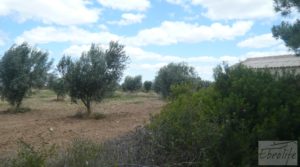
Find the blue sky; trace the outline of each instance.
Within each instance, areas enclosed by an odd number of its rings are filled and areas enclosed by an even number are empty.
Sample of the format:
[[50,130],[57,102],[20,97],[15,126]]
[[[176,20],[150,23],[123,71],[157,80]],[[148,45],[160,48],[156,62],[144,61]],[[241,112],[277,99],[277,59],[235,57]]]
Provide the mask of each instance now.
[[[18,44],[25,41],[38,48],[48,51],[52,59],[56,62],[65,54],[78,58],[82,52],[88,50],[91,43],[96,43],[106,48],[110,40],[118,41],[126,46],[126,52],[130,58],[130,63],[124,75],[142,75],[144,80],[152,80],[159,68],[171,62],[185,62],[195,67],[200,77],[204,79],[212,80],[212,69],[217,65],[225,61],[231,64],[241,61],[249,57],[280,55],[290,53],[282,41],[272,38],[271,27],[283,19],[273,11],[273,0],[220,0],[216,1],[210,0],[50,0],[32,0],[28,1],[20,0],[1,0],[0,7],[0,56],[14,43]],[[298,16],[291,16],[288,20],[293,20]]]

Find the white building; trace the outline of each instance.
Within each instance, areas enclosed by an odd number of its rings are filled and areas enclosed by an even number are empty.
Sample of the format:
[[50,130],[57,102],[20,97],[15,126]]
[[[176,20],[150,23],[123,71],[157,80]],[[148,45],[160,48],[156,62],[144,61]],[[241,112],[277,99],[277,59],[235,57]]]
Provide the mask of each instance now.
[[273,56],[265,57],[249,58],[244,61],[240,62],[244,65],[250,68],[259,69],[270,69],[271,71],[271,72],[287,70],[291,70],[292,72],[294,69],[297,74],[300,74],[300,56],[290,55],[283,55],[281,56]]

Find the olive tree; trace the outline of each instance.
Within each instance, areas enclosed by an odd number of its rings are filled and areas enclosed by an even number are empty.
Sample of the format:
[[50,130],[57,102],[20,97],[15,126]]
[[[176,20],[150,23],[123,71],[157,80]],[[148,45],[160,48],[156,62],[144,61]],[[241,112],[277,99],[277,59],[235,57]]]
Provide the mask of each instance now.
[[52,63],[48,61],[48,53],[31,47],[26,43],[18,45],[14,45],[5,52],[1,60],[0,65],[0,75],[1,81],[0,85],[1,89],[1,95],[2,99],[7,100],[17,111],[21,105],[23,99],[32,87],[40,87],[44,85],[46,81],[46,76],[47,72],[50,68]]
[[154,82],[154,90],[158,93],[160,93],[163,97],[167,97],[170,95],[171,91],[171,86],[174,85],[183,83],[188,82],[192,82],[200,80],[200,79],[197,75],[193,67],[186,65],[188,64],[182,63],[170,63],[159,70]]
[[92,44],[88,52],[83,52],[79,60],[73,61],[71,57],[65,56],[61,59],[58,65],[58,69],[61,74],[68,85],[69,89],[69,94],[73,102],[75,102],[80,99],[85,106],[87,110],[87,114],[90,115],[92,111],[91,106],[92,101],[96,101],[99,102],[114,90],[123,73],[124,68],[125,69],[128,58],[125,53],[123,44],[122,46],[117,42],[110,42],[108,49],[104,50],[98,46],[94,44]]
[[142,77],[143,76],[139,75],[134,77],[128,76],[126,76],[123,84],[122,85],[122,89],[125,91],[129,91],[131,92],[136,91],[142,88]]
[[59,77],[58,76],[54,74],[50,74],[48,80],[48,88],[49,88],[54,91],[57,96],[57,100],[63,100],[66,95],[68,92],[68,87],[64,79]]
[[145,81],[143,85],[145,91],[148,92],[151,90],[152,86],[152,82],[150,81]]

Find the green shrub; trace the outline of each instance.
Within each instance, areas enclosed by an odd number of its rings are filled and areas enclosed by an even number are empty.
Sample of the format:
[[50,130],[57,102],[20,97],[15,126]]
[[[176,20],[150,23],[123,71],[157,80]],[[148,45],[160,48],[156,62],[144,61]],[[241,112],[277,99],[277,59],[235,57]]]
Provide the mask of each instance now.
[[67,151],[66,153],[63,161],[65,162],[64,166],[77,167],[86,167],[95,166],[96,158],[99,153],[101,148],[100,144],[97,144],[91,141],[82,139],[76,139],[70,146]]
[[182,166],[257,166],[257,143],[261,140],[299,140],[300,122],[300,75],[296,75],[290,72],[284,72],[280,76],[279,73],[273,75],[266,70],[253,70],[239,65],[234,67],[217,67],[214,74],[215,78],[215,82],[213,86],[192,93],[186,84],[181,85],[174,88],[176,96],[163,110],[161,113],[153,118],[149,127],[153,135],[153,143],[157,143],[159,150],[160,157],[154,160],[160,164],[166,162],[180,164],[183,162],[191,162]]
[[[229,68],[221,70],[217,70],[215,74],[216,85],[215,90],[221,93],[221,99],[223,100],[222,111],[223,116],[226,120],[223,138],[219,144],[218,151],[222,157],[219,164],[231,163],[237,165],[248,165],[253,166],[257,164],[257,142],[261,140],[299,140],[300,122],[300,115],[299,111],[300,105],[300,76],[288,71],[283,71],[282,74],[278,73],[273,75],[267,70],[252,70],[240,65],[232,69]],[[228,150],[233,148],[234,152]]]
[[172,85],[171,88],[171,92],[169,98],[170,99],[172,100],[176,99],[181,96],[191,95],[196,92],[201,88],[201,83],[197,82],[183,82],[185,83],[176,84]]
[[44,146],[40,148],[35,148],[29,144],[25,143],[26,142],[21,141],[20,149],[18,152],[17,156],[13,158],[6,162],[5,166],[10,167],[45,167],[47,164],[47,160],[48,160],[55,155],[56,148],[55,145],[53,145],[49,148],[47,148]]
[[139,128],[134,131],[114,139],[105,142],[101,144],[84,139],[78,139],[73,142],[66,151],[61,154],[59,159],[56,159],[50,166],[57,167],[112,167],[135,166],[154,166],[153,158],[154,154],[151,143],[151,137],[149,133],[143,128]]
[[[215,112],[220,104],[215,103],[219,95],[211,88],[207,89],[204,89],[192,94],[189,93],[179,96],[164,108],[160,114],[152,118],[149,128],[152,131],[154,143],[159,147],[160,157],[154,160],[159,164],[169,163],[169,165],[173,164],[182,164],[182,166],[196,166],[206,163],[202,160],[205,160],[208,153],[207,151],[219,139],[223,127],[215,123],[219,120],[216,119],[218,113]],[[189,162],[189,164],[183,164],[183,162]],[[184,87],[187,85],[181,85]]]

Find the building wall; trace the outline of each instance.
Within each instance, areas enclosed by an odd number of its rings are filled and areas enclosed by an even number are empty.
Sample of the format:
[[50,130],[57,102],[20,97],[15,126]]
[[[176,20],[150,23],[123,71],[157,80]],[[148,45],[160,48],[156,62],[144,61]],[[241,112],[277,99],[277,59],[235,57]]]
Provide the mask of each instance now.
[[287,67],[277,68],[260,68],[260,70],[262,70],[266,69],[270,70],[271,73],[274,74],[278,73],[280,76],[284,74],[283,73],[287,72],[294,73],[296,75],[300,75],[300,66],[298,67],[291,67],[285,68]]

